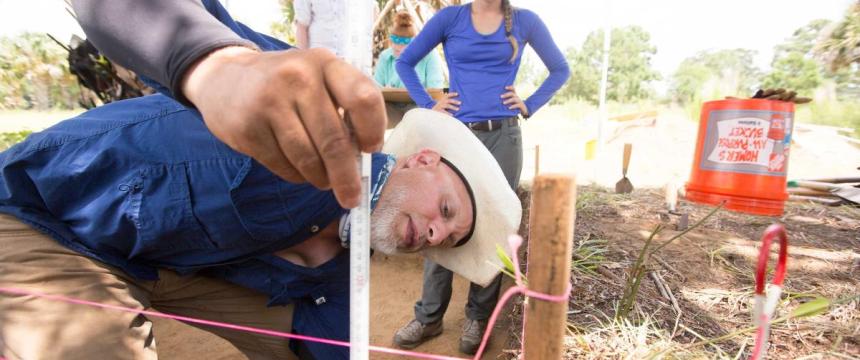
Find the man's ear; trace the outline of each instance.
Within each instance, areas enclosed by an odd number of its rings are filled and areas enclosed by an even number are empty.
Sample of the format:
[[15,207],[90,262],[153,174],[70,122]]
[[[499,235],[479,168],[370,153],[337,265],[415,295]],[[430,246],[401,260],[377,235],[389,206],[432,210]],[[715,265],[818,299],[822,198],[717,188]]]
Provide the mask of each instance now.
[[440,162],[441,155],[436,151],[432,149],[428,148],[424,148],[418,152],[411,155],[407,160],[405,164],[405,168],[413,168],[433,166],[437,166]]

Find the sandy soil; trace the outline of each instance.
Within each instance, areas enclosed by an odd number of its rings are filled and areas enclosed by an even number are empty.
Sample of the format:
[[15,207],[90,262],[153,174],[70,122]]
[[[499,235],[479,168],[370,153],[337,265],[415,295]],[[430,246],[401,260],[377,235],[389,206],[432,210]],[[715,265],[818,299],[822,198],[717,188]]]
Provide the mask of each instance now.
[[[391,347],[394,332],[413,318],[412,304],[420,297],[423,260],[418,256],[388,257],[374,254],[371,264],[371,323],[370,344]],[[199,359],[220,360],[245,358],[235,347],[217,336],[173,320],[153,319],[159,359]],[[468,357],[457,350],[460,333],[464,320],[463,308],[468,290],[468,281],[455,275],[453,298],[443,321],[444,333],[413,350],[415,351],[448,356]],[[484,359],[491,359],[500,354],[507,339],[510,323],[506,316],[498,323]],[[402,357],[381,354],[372,354],[371,359],[397,359]],[[510,282],[505,280],[503,288],[510,286]]]
[[22,110],[6,110],[0,111],[0,133],[23,131],[21,130],[39,131],[55,124],[63,120],[72,118],[85,110],[56,110],[44,111]]
[[[420,297],[423,266],[423,259],[418,256],[396,257],[374,256],[371,266],[372,283],[371,288],[371,330],[370,343],[391,346],[394,331],[414,318],[412,305]],[[414,351],[461,357],[468,357],[457,350],[462,327],[465,320],[464,311],[469,285],[468,281],[455,275],[452,300],[443,322],[444,330],[443,334],[418,347]],[[504,342],[507,338],[510,324],[506,317],[501,317],[501,321],[497,322],[485,359],[492,359],[501,353]],[[400,357],[384,355],[373,355],[373,359],[395,359]],[[502,291],[512,284],[505,278]]]

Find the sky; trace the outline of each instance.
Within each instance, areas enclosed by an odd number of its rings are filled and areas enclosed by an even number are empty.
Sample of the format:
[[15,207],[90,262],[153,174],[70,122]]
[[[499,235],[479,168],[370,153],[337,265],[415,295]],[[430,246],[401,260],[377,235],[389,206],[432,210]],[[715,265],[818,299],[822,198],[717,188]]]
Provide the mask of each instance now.
[[[774,46],[788,38],[796,29],[818,18],[838,20],[854,0],[725,0],[712,1],[692,0],[512,0],[513,5],[535,11],[547,25],[556,42],[562,49],[572,46],[579,47],[590,32],[604,26],[608,20],[614,26],[639,25],[650,33],[657,52],[651,64],[667,79],[682,60],[703,50],[714,49],[745,48],[757,50],[756,65],[767,70],[772,59]],[[0,36],[8,36],[24,31],[49,32],[64,41],[74,33],[82,35],[80,28],[66,11],[63,0],[0,0]],[[226,4],[235,18],[262,32],[268,31],[270,24],[280,18],[277,0],[220,0]]]

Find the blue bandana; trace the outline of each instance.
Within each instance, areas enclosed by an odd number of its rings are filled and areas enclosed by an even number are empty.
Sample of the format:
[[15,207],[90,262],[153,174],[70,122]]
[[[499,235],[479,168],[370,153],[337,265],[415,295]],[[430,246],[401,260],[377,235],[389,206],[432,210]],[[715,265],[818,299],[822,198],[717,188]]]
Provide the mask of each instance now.
[[[372,184],[370,196],[370,204],[371,212],[375,207],[381,194],[381,192],[389,177],[396,162],[396,158],[390,154],[386,154],[385,163],[380,170],[376,180]],[[348,248],[349,242],[349,236],[351,223],[349,222],[350,212],[341,217],[339,224],[339,237],[344,248]]]
[[412,37],[404,37],[392,34],[389,36],[391,41],[395,44],[403,45],[407,45],[412,41]]

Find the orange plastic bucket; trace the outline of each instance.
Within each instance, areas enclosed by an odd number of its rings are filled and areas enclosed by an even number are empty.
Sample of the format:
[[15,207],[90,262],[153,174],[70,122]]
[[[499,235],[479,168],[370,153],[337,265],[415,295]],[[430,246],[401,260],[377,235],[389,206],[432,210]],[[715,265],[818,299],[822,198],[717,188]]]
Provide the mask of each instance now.
[[788,197],[786,190],[786,177],[794,116],[794,104],[789,102],[755,99],[732,99],[707,102],[702,106],[696,149],[690,177],[686,185],[686,199],[696,202],[715,205],[725,201],[725,208],[751,214],[774,216],[782,215],[785,201]]

